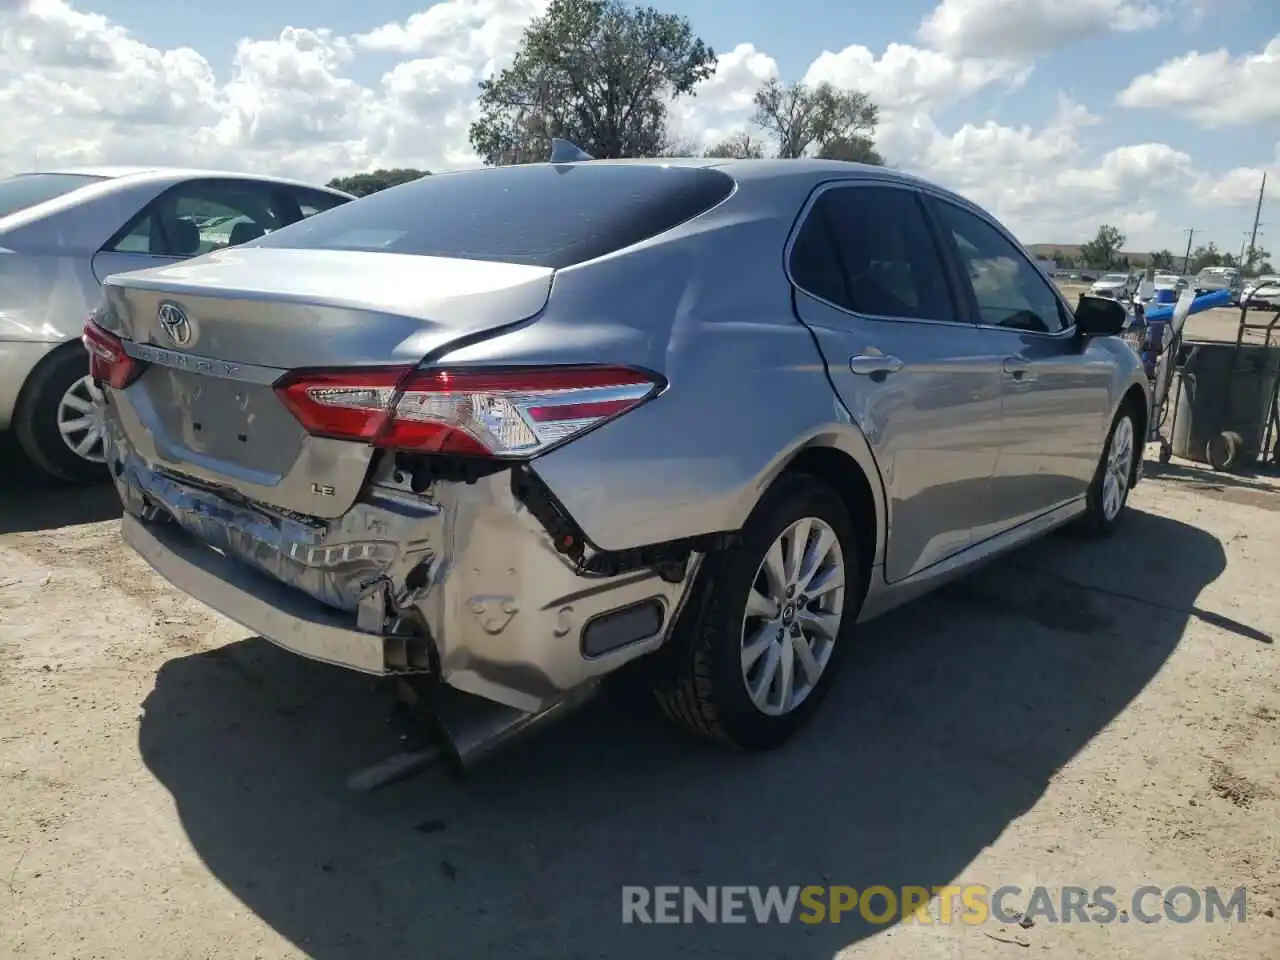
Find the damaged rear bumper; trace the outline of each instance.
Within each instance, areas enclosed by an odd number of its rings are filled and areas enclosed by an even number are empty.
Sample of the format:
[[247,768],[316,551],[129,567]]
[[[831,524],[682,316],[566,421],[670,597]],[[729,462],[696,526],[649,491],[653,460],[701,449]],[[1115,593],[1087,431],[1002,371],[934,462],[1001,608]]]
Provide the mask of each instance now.
[[155,571],[181,591],[201,600],[213,609],[288,650],[313,659],[376,675],[388,673],[387,638],[352,628],[340,613],[315,603],[304,594],[214,550],[174,524],[148,522],[126,513],[122,520],[122,537]]
[[328,521],[283,514],[146,464],[114,430],[108,458],[125,508],[122,535],[134,550],[174,586],[277,645],[302,656],[374,675],[430,674],[451,687],[522,711],[541,712],[664,642],[689,592],[701,555],[690,552],[677,569],[638,569],[616,576],[585,575],[581,567],[556,550],[545,528],[515,496],[509,470],[468,482],[437,482],[415,494],[393,473],[376,477],[344,517]]

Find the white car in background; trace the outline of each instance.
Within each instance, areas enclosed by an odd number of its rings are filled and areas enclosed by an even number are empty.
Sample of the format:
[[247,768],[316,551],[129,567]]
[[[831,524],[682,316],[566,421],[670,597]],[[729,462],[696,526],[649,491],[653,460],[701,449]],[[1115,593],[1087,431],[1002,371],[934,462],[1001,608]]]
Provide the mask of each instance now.
[[1187,279],[1177,274],[1159,273],[1153,277],[1153,287],[1155,291],[1172,290],[1175,300],[1189,284]]
[[1109,273],[1102,276],[1090,286],[1090,295],[1120,300],[1131,298],[1137,290],[1138,283],[1134,275],[1129,273]]
[[105,475],[100,406],[94,404],[96,389],[88,375],[89,359],[80,339],[86,317],[101,298],[101,280],[112,274],[165,265],[247,241],[355,198],[336,190],[278,178],[170,168],[89,168],[21,174],[0,179],[0,430],[12,429],[25,453],[41,469],[64,480],[83,481]]
[[1232,304],[1239,304],[1243,292],[1244,282],[1240,273],[1237,269],[1228,267],[1206,267],[1197,274],[1193,281],[1196,292],[1200,294],[1225,290],[1229,291]]
[[1280,308],[1280,275],[1265,275],[1249,280],[1241,293],[1241,303],[1254,308]]

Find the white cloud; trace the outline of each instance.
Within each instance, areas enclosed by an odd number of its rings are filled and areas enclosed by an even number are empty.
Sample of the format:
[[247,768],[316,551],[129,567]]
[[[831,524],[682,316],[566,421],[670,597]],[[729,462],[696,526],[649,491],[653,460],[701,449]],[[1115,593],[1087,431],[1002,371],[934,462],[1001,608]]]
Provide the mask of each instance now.
[[[316,180],[378,166],[413,166],[437,170],[475,164],[466,135],[475,114],[476,84],[509,59],[529,18],[545,10],[546,0],[445,0],[405,19],[344,38],[320,27],[287,26],[277,37],[241,39],[232,50],[158,49],[141,42],[124,26],[59,0],[0,1],[0,172],[83,163],[175,163],[284,173]],[[1129,143],[1099,154],[1090,139],[1103,120],[1064,95],[1040,125],[1015,127],[980,117],[942,128],[943,110],[957,113],[974,94],[1019,88],[1032,76],[1026,52],[1051,40],[1144,26],[1158,3],[1183,4],[1188,0],[1054,0],[945,0],[926,23],[929,48],[894,43],[879,52],[857,45],[818,54],[800,78],[811,84],[825,80],[866,91],[882,108],[877,144],[891,163],[949,186],[985,204],[1028,241],[1073,242],[1092,233],[1099,222],[1117,223],[1139,247],[1176,233],[1187,202],[1208,207],[1249,207],[1263,168],[1244,167],[1218,174],[1202,169],[1193,158],[1162,143]],[[704,146],[750,125],[753,92],[780,69],[766,49],[745,41],[722,53],[716,74],[671,110],[677,133]],[[1255,118],[1272,117],[1280,81],[1269,79],[1280,38],[1261,56],[1215,61],[1230,66],[1240,97],[1227,108]],[[1016,27],[1021,40],[992,39]],[[1205,100],[1184,100],[1183,109],[1197,109]],[[1280,142],[1273,167],[1280,168]]]
[[1167,0],[943,0],[921,23],[918,33],[920,39],[934,48],[958,55],[1012,57],[1036,54],[1111,32],[1134,32],[1155,26],[1167,12]]
[[447,0],[412,15],[402,23],[395,22],[384,24],[353,38],[362,49],[386,54],[446,57],[480,64],[490,70],[494,62],[508,55],[515,48],[524,27],[531,18],[544,12],[549,0]]
[[1280,121],[1280,34],[1276,34],[1260,53],[1234,57],[1225,49],[1204,53],[1195,51],[1166,62],[1150,73],[1135,78],[1117,98],[1117,103],[1125,107],[1167,109],[1190,117],[1210,128],[1241,124],[1274,123]]
[[1219,207],[1223,206],[1252,209],[1256,203],[1264,172],[1268,175],[1267,189],[1270,196],[1275,197],[1280,191],[1280,158],[1278,162],[1266,170],[1254,167],[1237,167],[1217,176],[1200,178],[1193,189],[1192,196],[1193,202],[1206,207]]
[[773,58],[757,50],[753,44],[741,43],[726,53],[719,54],[715,73],[697,88],[695,96],[675,103],[671,113],[672,124],[678,136],[704,147],[718,142],[738,131],[746,128],[753,109],[754,92],[764,83],[779,76],[777,63]]
[[935,108],[964,98],[997,82],[1020,86],[1030,74],[1029,66],[1014,61],[999,59],[956,59],[944,53],[894,43],[889,45],[879,59],[865,46],[851,45],[836,53],[824,50],[812,63],[804,79],[806,83],[830,82],[836,85],[865,91],[885,112]]

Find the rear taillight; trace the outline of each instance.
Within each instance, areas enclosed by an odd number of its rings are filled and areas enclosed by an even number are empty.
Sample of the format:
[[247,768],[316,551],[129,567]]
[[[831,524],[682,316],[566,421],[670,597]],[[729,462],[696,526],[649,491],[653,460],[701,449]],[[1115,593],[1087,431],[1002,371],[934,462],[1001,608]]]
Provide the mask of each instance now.
[[588,366],[576,367],[469,370],[420,370],[411,366],[291,372],[275,385],[278,395],[310,434],[368,442],[383,447],[419,452],[518,458],[530,457],[636,407],[659,391],[659,381],[648,373],[620,367]]
[[135,380],[141,371],[142,365],[126,353],[120,339],[91,320],[85,323],[82,340],[90,356],[90,375],[97,382],[118,389],[123,389]]

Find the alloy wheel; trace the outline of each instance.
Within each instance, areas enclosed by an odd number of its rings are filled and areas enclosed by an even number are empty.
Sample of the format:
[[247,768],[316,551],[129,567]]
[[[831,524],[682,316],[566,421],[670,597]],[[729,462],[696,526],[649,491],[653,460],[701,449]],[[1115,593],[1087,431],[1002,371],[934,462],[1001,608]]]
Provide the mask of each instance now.
[[1134,432],[1132,419],[1126,414],[1117,421],[1108,450],[1103,482],[1102,506],[1104,518],[1109,522],[1115,519],[1123,506],[1132,474],[1134,450]]
[[797,519],[777,537],[759,565],[744,614],[741,637],[741,673],[754,706],[768,716],[782,716],[796,709],[814,690],[831,657],[843,616],[846,567],[839,539],[831,526],[817,517]]

